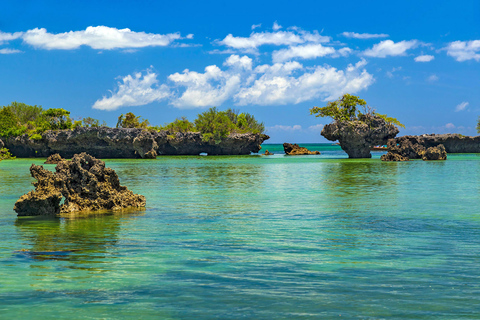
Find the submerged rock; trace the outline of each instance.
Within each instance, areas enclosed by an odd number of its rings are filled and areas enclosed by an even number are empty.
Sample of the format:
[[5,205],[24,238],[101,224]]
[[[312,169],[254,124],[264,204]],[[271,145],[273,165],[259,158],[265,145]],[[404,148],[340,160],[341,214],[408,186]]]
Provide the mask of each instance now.
[[394,125],[387,122],[379,116],[368,114],[359,115],[358,120],[342,121],[336,121],[330,124],[325,125],[320,134],[330,141],[339,141],[341,148],[348,154],[349,158],[371,158],[370,147],[376,145],[383,145],[387,143],[388,139],[394,138],[399,132],[398,128]]
[[273,153],[272,153],[267,150],[266,150],[264,154],[264,155],[268,156],[269,155],[273,155]]
[[[19,216],[34,215],[54,215],[67,212],[101,210],[105,209],[116,210],[129,207],[144,207],[146,203],[145,196],[135,194],[124,186],[120,185],[119,178],[113,169],[104,167],[106,163],[85,153],[73,155],[72,161],[62,161],[57,164],[55,174],[40,166],[32,165],[30,170],[33,177],[38,181],[34,183],[35,190],[21,197],[16,203],[14,209]],[[61,199],[65,202],[60,206]]]
[[447,156],[447,153],[444,146],[441,144],[435,147],[430,147],[425,150],[422,155],[422,159],[425,161],[436,160],[446,160]]
[[285,153],[285,154],[290,155],[317,155],[321,153],[318,151],[311,151],[304,147],[301,147],[297,144],[284,143],[283,145]]
[[65,159],[64,159],[57,153],[58,154],[54,154],[48,157],[44,164],[57,164],[62,161],[65,161]]

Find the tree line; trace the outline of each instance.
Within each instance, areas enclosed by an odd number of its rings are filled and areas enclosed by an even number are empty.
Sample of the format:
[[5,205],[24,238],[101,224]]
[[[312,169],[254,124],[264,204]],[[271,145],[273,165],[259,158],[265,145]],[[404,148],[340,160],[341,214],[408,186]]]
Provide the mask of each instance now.
[[[214,107],[198,115],[192,123],[185,117],[178,118],[172,122],[156,126],[151,126],[148,120],[129,112],[118,117],[116,128],[139,128],[148,130],[165,131],[169,134],[192,132],[201,132],[204,141],[212,140],[217,141],[233,133],[264,133],[265,127],[263,123],[256,120],[254,116],[248,113],[241,113],[237,110],[229,109],[221,111]],[[70,117],[70,111],[60,108],[44,109],[40,106],[33,106],[13,101],[11,104],[0,108],[0,137],[5,138],[27,134],[33,139],[41,139],[41,134],[48,130],[68,130],[80,127],[107,127],[106,123],[94,118],[88,117],[79,120],[75,120]]]

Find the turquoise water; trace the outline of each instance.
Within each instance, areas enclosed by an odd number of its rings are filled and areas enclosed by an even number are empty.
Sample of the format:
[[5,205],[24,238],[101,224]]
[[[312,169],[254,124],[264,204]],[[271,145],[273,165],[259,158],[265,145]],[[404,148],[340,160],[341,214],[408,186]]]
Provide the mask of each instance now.
[[18,197],[32,188],[28,169],[32,163],[41,164],[45,159],[23,159],[0,162],[0,319],[327,319],[331,318],[394,319],[480,319],[480,212],[480,154],[449,155],[446,162],[424,162],[384,163],[378,159],[381,153],[374,153],[374,159],[349,160],[337,146],[313,145],[306,147],[323,152],[318,156],[283,156],[280,146],[263,146],[278,154],[271,156],[236,156],[160,157],[156,160],[107,160],[107,165],[116,170],[123,184],[147,197],[147,209],[142,210],[84,217],[71,216],[58,219],[17,218],[12,209]]

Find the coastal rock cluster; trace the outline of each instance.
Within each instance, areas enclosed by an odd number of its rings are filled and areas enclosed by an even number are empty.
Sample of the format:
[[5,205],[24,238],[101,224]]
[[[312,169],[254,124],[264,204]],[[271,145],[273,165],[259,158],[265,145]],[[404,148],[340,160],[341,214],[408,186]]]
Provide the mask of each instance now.
[[480,153],[480,136],[471,137],[458,134],[423,134],[425,135],[412,136],[404,136],[393,139],[392,144],[402,144],[405,140],[409,140],[414,144],[418,144],[426,148],[433,147],[443,144],[447,153]]
[[297,144],[284,143],[283,146],[285,154],[290,155],[317,155],[321,153],[318,151],[311,151],[304,147],[301,147]]
[[381,160],[386,161],[407,161],[410,159],[437,160],[445,160],[447,156],[447,151],[443,144],[439,144],[427,147],[426,146],[421,136],[405,136],[394,139],[390,139],[387,143],[387,154],[381,156]]
[[325,125],[320,134],[330,141],[339,141],[341,148],[348,154],[349,158],[371,158],[370,150],[371,146],[378,145],[382,145],[387,143],[388,139],[394,138],[399,132],[398,128],[392,124],[388,123],[383,119],[381,117],[369,114],[361,114],[358,120],[344,121],[336,121],[330,124]]
[[[37,181],[33,183],[35,190],[23,195],[15,204],[14,209],[19,216],[50,215],[55,215],[68,212],[100,210],[105,209],[116,210],[129,207],[144,207],[146,203],[145,197],[134,193],[120,184],[118,176],[113,169],[105,167],[105,162],[85,153],[73,155],[72,161],[61,161],[57,164],[55,173],[33,164],[30,169],[31,174]],[[65,203],[60,204],[63,198]]]
[[57,164],[62,161],[65,161],[65,159],[64,159],[57,153],[58,154],[54,154],[48,157],[44,164]]
[[270,137],[264,134],[247,133],[243,134],[232,134],[219,141],[203,141],[201,132],[192,132],[169,134],[165,131],[160,131],[131,128],[113,128],[99,127],[93,128],[79,127],[71,130],[46,131],[41,135],[41,139],[31,139],[27,134],[6,139],[5,144],[16,157],[47,157],[56,153],[65,158],[70,158],[75,154],[85,152],[99,158],[154,158],[158,155],[197,155],[201,153],[206,153],[210,155],[243,155],[258,152],[261,148],[261,144]]

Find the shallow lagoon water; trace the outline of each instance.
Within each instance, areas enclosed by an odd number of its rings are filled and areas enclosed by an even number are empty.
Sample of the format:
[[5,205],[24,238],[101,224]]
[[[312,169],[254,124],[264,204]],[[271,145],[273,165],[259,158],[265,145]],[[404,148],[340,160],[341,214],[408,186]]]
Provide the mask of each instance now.
[[160,157],[155,160],[106,160],[107,165],[117,171],[123,185],[147,197],[147,209],[81,217],[69,216],[58,219],[17,218],[12,209],[18,197],[32,188],[28,169],[32,163],[40,164],[46,159],[22,159],[0,162],[0,318],[45,319],[49,318],[70,319],[316,319],[324,318],[477,319],[480,313],[480,211],[480,154],[450,154],[446,162],[424,162],[384,163],[379,160],[380,153],[374,153],[373,159],[349,160],[336,145],[306,145],[312,150],[321,150],[320,156],[283,156],[281,146],[269,145],[262,147],[278,154],[271,156],[236,156]]

